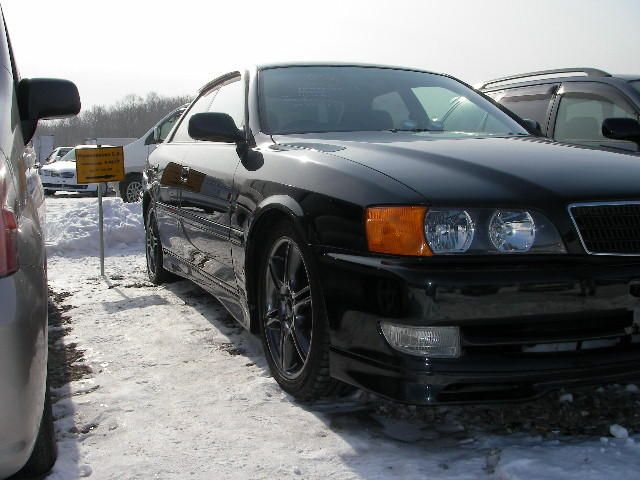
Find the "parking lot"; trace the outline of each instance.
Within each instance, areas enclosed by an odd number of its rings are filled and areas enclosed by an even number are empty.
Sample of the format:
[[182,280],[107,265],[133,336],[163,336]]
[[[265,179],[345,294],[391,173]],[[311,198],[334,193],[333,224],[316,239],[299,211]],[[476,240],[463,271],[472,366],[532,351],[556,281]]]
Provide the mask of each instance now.
[[513,405],[412,408],[360,393],[335,403],[304,406],[283,393],[270,375],[258,338],[241,329],[215,299],[188,281],[180,281],[160,287],[152,286],[146,275],[139,204],[124,204],[117,198],[105,199],[108,283],[98,275],[95,199],[58,195],[47,200],[50,287],[54,294],[53,318],[61,318],[54,327],[52,357],[60,363],[66,357],[73,365],[51,367],[67,370],[70,383],[55,389],[54,411],[60,455],[50,480],[92,476],[96,478],[330,478],[334,479],[429,478],[457,479],[488,478],[511,479],[556,478],[634,478],[640,468],[640,445],[624,434],[639,429],[637,387],[624,385],[553,393],[538,401]]

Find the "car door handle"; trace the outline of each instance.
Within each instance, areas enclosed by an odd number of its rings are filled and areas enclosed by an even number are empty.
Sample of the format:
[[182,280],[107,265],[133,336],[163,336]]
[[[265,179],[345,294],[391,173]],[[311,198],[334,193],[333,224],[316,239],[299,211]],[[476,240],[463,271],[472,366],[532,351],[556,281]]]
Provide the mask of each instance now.
[[182,182],[185,183],[188,181],[190,168],[186,166],[182,166],[181,173],[181,177],[180,177]]

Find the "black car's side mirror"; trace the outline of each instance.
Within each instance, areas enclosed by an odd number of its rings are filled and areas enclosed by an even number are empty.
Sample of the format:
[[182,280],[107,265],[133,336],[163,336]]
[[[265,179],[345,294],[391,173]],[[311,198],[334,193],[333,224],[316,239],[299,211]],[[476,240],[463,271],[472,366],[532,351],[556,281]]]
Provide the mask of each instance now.
[[237,127],[232,117],[227,114],[223,113],[208,112],[195,114],[189,119],[188,132],[191,137],[198,140],[233,143],[241,143],[245,142],[245,138],[243,134]]
[[542,132],[540,124],[535,120],[526,118],[522,120],[528,131],[533,134],[537,136],[542,136]]
[[81,108],[80,96],[75,84],[66,80],[38,78],[34,79],[22,79],[18,85],[17,92],[23,137],[26,145],[31,139],[36,129],[38,120],[45,119],[63,118],[77,115]]
[[630,118],[608,118],[603,121],[602,128],[602,134],[606,137],[615,140],[625,140],[635,142],[640,146],[640,124],[637,120]]

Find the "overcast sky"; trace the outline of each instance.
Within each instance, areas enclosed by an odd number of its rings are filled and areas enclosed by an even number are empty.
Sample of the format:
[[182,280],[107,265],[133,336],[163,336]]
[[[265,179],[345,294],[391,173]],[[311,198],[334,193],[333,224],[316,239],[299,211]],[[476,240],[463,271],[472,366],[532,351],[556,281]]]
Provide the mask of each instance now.
[[77,82],[85,108],[97,104],[110,104],[131,93],[143,95],[151,91],[166,95],[193,94],[216,74],[252,63],[293,60],[323,61],[328,60],[368,62],[409,66],[451,74],[471,83],[508,74],[566,66],[593,66],[617,73],[640,73],[640,0],[541,0],[533,1],[451,0],[379,1],[325,0],[316,2],[267,0],[206,1],[84,0],[1,0],[22,77],[49,76],[67,78]]

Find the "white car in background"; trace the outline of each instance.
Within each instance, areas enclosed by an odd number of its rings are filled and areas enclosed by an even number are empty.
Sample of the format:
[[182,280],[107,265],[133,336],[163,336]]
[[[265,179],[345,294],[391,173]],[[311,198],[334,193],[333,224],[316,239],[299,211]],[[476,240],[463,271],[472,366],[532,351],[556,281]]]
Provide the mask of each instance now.
[[177,121],[186,109],[187,105],[183,105],[166,115],[137,140],[124,146],[125,179],[119,183],[119,192],[122,199],[126,202],[131,203],[140,201],[142,199],[143,187],[142,173],[146,165],[149,156],[158,144],[162,143],[171,131]]
[[[76,157],[75,152],[79,149],[87,149],[96,148],[96,145],[80,145],[73,148],[59,160],[41,167],[40,173],[45,195],[52,195],[59,191],[87,193],[97,196],[98,192],[98,184],[78,184],[76,174]],[[102,192],[104,195],[107,189],[106,185],[101,184]]]
[[55,162],[59,160],[70,151],[74,148],[72,147],[56,147],[50,154],[42,163],[42,165],[46,165]]

